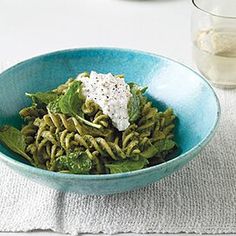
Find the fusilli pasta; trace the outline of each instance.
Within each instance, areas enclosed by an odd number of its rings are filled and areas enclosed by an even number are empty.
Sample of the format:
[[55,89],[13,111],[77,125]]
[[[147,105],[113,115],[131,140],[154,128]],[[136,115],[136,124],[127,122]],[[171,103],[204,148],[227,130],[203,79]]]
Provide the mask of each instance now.
[[[175,116],[172,109],[168,109],[161,113],[138,89],[137,89],[139,110],[140,114],[132,121],[127,129],[120,131],[115,128],[111,120],[93,100],[83,98],[80,109],[80,117],[58,109],[58,99],[65,94],[73,84],[75,80],[69,79],[66,83],[59,86],[50,92],[54,94],[56,99],[51,107],[42,101],[39,106],[34,99],[32,106],[23,109],[19,112],[25,123],[21,129],[21,133],[25,140],[26,146],[25,153],[32,158],[32,163],[38,167],[53,171],[59,171],[64,173],[89,174],[116,173],[111,168],[112,164],[119,166],[122,161],[128,161],[137,162],[144,159],[147,160],[143,166],[144,167],[157,163],[164,159],[170,153],[177,147],[173,140],[174,136],[173,132]],[[83,76],[90,76],[86,72]],[[123,76],[118,76],[115,78],[123,78]],[[121,166],[119,171],[122,172]]]

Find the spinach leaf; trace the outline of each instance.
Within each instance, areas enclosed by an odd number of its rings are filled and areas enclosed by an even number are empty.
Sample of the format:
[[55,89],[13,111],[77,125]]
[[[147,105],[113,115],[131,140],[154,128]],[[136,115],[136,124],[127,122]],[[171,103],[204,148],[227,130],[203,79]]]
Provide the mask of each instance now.
[[59,100],[59,106],[61,110],[62,113],[74,116],[77,115],[83,117],[84,114],[83,113],[81,108],[85,100],[85,99],[82,93],[82,85],[81,87],[82,82],[80,81],[75,81],[69,88],[65,94]]
[[144,158],[140,158],[139,160],[129,160],[119,161],[113,164],[108,164],[104,165],[109,169],[111,174],[127,172],[141,169],[145,167],[148,163],[148,160]]
[[57,167],[58,170],[61,171],[67,170],[71,173],[76,174],[88,174],[92,167],[92,162],[87,153],[85,152],[81,152],[77,153],[71,153],[67,155],[59,157],[56,161]]
[[142,93],[142,94],[146,92],[148,88],[147,86],[143,88],[139,91]]
[[173,140],[167,139],[163,140],[160,140],[158,141],[154,144],[155,146],[159,151],[160,152],[164,151],[168,151],[175,147],[176,145],[176,144]]
[[170,151],[172,149],[176,146],[176,144],[173,140],[165,139],[163,140],[157,141],[156,143],[149,146],[145,151],[141,153],[141,156],[145,158],[150,158],[154,156],[159,153],[166,151]]
[[45,106],[47,105],[51,102],[57,99],[58,97],[59,96],[55,93],[50,91],[48,92],[38,92],[33,94],[27,93],[26,92],[26,96],[30,97],[32,100],[33,104],[38,104],[36,105],[43,107],[41,106]]
[[141,88],[137,85],[133,83],[129,83],[130,89],[130,93],[131,91],[132,96],[129,101],[128,104],[128,110],[129,120],[131,123],[135,122],[140,118],[141,114],[141,110],[145,102],[145,99],[143,95],[142,95],[147,89],[147,87]]
[[22,156],[32,164],[33,164],[33,162],[31,158],[25,153],[26,145],[25,139],[24,137],[19,130],[13,127],[9,126],[2,126],[0,130],[0,141],[3,143],[10,149],[16,153],[20,154]]
[[129,120],[131,123],[137,121],[140,117],[140,105],[141,105],[139,97],[134,94],[130,99],[128,103],[128,110]]

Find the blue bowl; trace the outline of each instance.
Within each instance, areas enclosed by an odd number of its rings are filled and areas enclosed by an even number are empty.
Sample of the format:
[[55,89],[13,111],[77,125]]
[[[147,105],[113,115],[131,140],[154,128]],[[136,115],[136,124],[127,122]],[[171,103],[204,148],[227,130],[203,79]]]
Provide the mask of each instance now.
[[22,123],[17,111],[26,106],[31,102],[24,96],[25,92],[45,91],[54,88],[60,84],[65,82],[69,77],[74,77],[80,72],[93,70],[102,73],[125,74],[126,81],[132,81],[144,86],[148,86],[148,96],[155,103],[158,108],[163,109],[167,107],[172,107],[178,118],[176,126],[176,140],[179,145],[181,153],[176,157],[162,164],[144,169],[136,171],[118,174],[102,175],[78,175],[58,173],[48,171],[33,167],[28,164],[19,156],[11,151],[3,145],[0,145],[0,160],[17,172],[32,180],[59,190],[77,192],[83,194],[109,194],[127,191],[132,189],[139,188],[156,181],[168,175],[181,168],[196,156],[200,151],[211,139],[215,131],[219,119],[220,109],[218,100],[211,86],[199,75],[190,69],[174,61],[161,56],[143,52],[131,50],[111,48],[90,48],[86,49],[79,49],[60,51],[36,57],[18,64],[4,72],[0,76],[0,125],[7,124],[20,127]]

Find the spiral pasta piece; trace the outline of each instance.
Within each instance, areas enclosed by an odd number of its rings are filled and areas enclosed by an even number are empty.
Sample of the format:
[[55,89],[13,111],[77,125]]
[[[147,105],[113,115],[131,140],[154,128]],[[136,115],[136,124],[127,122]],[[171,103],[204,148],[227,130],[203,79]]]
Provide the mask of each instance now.
[[55,89],[51,90],[54,92],[58,94],[58,95],[65,94],[65,93],[70,86],[74,81],[75,80],[71,78],[67,80],[66,83],[60,85]]
[[39,117],[41,117],[47,113],[46,111],[47,110],[42,108],[38,108],[35,106],[30,106],[32,107],[27,107],[22,109],[19,113],[22,118],[24,118],[25,121],[30,122],[34,120]]
[[25,137],[25,140],[27,144],[29,144],[33,142],[34,142],[35,136],[38,130],[38,127],[34,125],[32,121],[29,122],[29,123],[22,127],[21,131],[22,135],[26,136]]
[[84,113],[85,114],[91,116],[92,116],[99,110],[99,106],[90,99],[86,99],[84,104],[82,106],[82,110]]
[[93,136],[89,135],[79,136],[81,135],[77,134],[75,135],[75,139],[78,143],[78,145],[82,145],[83,146],[91,151],[97,151],[100,155],[104,156],[108,156],[113,159],[116,160],[120,158],[125,158],[125,154],[117,144],[111,142],[107,142],[104,138],[99,137],[95,138]]
[[103,114],[102,111],[98,111],[95,115],[93,121],[91,121],[95,124],[99,124],[102,125],[102,126],[107,128],[109,125],[109,119],[108,115]]
[[137,132],[136,131],[138,126],[136,124],[132,124],[123,132],[122,137],[122,148],[124,151],[127,157],[130,157],[135,156],[141,152],[139,146],[140,134]]
[[173,138],[173,130],[175,126],[173,122],[175,118],[175,116],[172,109],[168,109],[164,112],[160,112],[158,115],[158,118],[156,122],[155,128],[152,135],[152,140],[155,141],[163,139],[169,139]]
[[142,138],[147,137],[149,137],[152,133],[155,127],[156,121],[158,114],[158,112],[156,108],[152,107],[152,106],[151,102],[147,102],[143,107],[142,112],[142,117],[138,122],[138,126],[137,130]]

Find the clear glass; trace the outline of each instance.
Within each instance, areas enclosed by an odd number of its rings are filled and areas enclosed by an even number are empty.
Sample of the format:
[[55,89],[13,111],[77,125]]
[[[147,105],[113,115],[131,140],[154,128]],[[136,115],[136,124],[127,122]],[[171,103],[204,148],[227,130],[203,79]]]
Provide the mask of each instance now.
[[192,33],[193,53],[193,57],[200,72],[215,86],[223,88],[236,88],[236,0],[192,0],[193,5],[192,18]]

